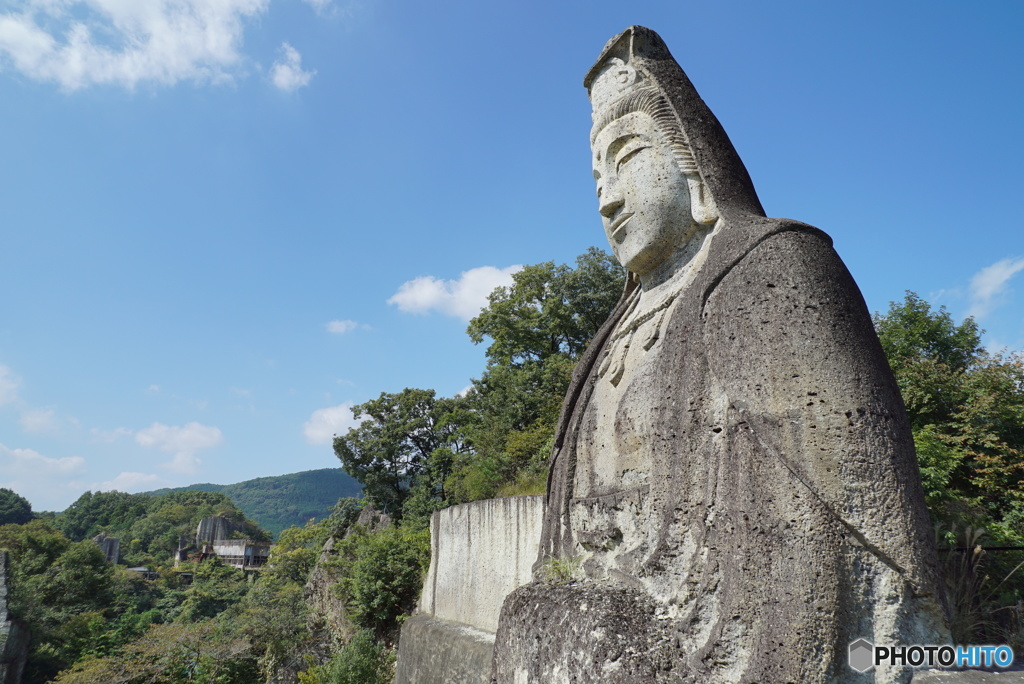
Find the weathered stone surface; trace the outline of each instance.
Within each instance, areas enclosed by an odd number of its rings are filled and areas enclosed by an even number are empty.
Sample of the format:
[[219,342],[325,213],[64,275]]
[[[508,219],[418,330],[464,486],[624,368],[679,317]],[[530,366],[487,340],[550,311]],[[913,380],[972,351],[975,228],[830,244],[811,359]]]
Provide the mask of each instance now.
[[749,177],[723,129],[654,31],[633,27],[611,40],[585,80],[594,106],[592,150],[602,220],[614,253],[631,272],[624,298],[580,361],[564,404],[553,451],[538,570],[548,557],[580,559],[581,584],[547,591],[560,598],[545,603],[543,586],[519,588],[505,603],[496,640],[495,680],[515,684],[585,681],[690,682],[908,682],[908,669],[877,670],[861,676],[846,665],[848,645],[861,636],[877,644],[949,643],[933,538],[903,405],[859,290],[824,232],[796,221],[766,218]]
[[119,558],[120,543],[118,538],[108,536],[105,532],[101,532],[91,540],[96,543],[104,554],[106,561],[110,563],[117,563]]
[[28,654],[30,634],[23,624],[12,618],[8,610],[8,555],[6,550],[0,549],[0,684],[20,684],[22,680],[22,675]]
[[332,536],[325,542],[317,562],[310,574],[304,592],[305,600],[309,610],[309,625],[312,632],[329,647],[336,648],[350,639],[355,630],[347,615],[345,604],[336,593],[335,588],[339,580],[337,574],[329,562],[337,556],[334,550],[336,541]]
[[543,511],[543,495],[500,498],[473,502],[437,511],[431,517],[432,551],[431,562],[417,611],[441,619],[466,624],[493,634],[497,630],[502,601],[513,589],[532,580],[532,567],[537,557]]
[[197,543],[208,542],[214,542],[225,539],[229,539],[231,532],[237,527],[229,520],[220,516],[210,516],[202,518],[197,527],[196,535]]
[[371,505],[366,505],[360,512],[355,524],[364,528],[369,532],[375,532],[392,526],[392,518],[386,513],[378,509]]
[[487,684],[490,680],[491,661],[494,642],[494,635],[466,625],[438,619],[425,615],[415,615],[406,621],[402,627],[396,671],[395,684]]
[[[600,682],[608,684],[631,684],[649,682],[675,682],[670,637],[662,628],[654,601],[636,590],[591,584],[554,585],[535,583],[519,588],[505,600],[505,611],[519,619],[503,621],[497,636],[494,663],[500,681],[519,682]],[[563,638],[536,638],[536,625],[542,625],[545,633],[563,635]],[[517,648],[508,648],[507,644],[516,644]]]

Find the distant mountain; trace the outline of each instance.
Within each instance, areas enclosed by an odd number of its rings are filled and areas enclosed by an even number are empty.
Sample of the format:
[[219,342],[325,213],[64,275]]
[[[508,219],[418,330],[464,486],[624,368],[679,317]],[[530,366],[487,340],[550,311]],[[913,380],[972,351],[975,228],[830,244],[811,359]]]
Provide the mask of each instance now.
[[145,493],[155,496],[183,490],[195,490],[225,493],[246,516],[277,536],[282,530],[293,525],[303,525],[311,519],[321,519],[329,515],[331,507],[342,497],[356,497],[360,495],[362,486],[339,468],[330,468],[269,477],[258,478],[228,485],[204,483],[175,488],[166,488]]

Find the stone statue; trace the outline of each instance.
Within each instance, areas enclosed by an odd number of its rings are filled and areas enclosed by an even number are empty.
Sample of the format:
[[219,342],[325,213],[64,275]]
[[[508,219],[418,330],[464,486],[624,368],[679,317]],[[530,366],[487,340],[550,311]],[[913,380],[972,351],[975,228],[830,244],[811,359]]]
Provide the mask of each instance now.
[[635,25],[611,40],[584,80],[593,106],[592,159],[604,229],[615,254],[630,274],[623,298],[580,362],[565,400],[552,456],[538,570],[556,558],[581,563],[578,580],[560,584],[534,582],[510,594],[503,607],[495,651],[495,682],[613,682],[906,682],[912,673],[896,668],[857,674],[847,663],[848,644],[862,637],[876,644],[948,644],[944,604],[939,589],[934,541],[904,407],[858,288],[823,231],[796,221],[766,218],[746,170],[729,138],[655,32]]

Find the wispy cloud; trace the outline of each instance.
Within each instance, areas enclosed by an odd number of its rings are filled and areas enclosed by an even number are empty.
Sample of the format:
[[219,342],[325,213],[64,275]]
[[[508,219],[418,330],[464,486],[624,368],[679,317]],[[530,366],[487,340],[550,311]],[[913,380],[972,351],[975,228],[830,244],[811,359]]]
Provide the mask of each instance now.
[[158,422],[135,433],[135,442],[144,447],[153,448],[174,454],[171,460],[160,465],[173,472],[183,474],[192,474],[198,471],[201,460],[195,456],[196,452],[214,447],[223,442],[223,435],[218,428],[193,421],[183,426],[169,426]]
[[0,364],[0,406],[13,403],[18,400],[17,390],[20,383],[13,375],[10,369],[6,366]]
[[969,288],[970,303],[967,314],[981,320],[1002,302],[1001,301],[1009,292],[1009,282],[1016,274],[1024,269],[1024,258],[1006,258],[980,270],[971,280]]
[[24,0],[19,10],[0,13],[0,59],[30,79],[58,83],[64,89],[73,90],[100,84],[112,84],[130,89],[145,82],[170,85],[183,81],[207,82],[230,81],[243,62],[239,49],[244,31],[244,22],[264,12],[271,0]]
[[55,430],[57,426],[56,413],[50,409],[28,409],[22,413],[19,419],[19,423],[26,432],[45,432]]
[[98,491],[119,491],[132,493],[142,491],[157,489],[171,483],[157,475],[138,472],[130,472],[126,471],[119,474],[111,480],[93,485],[91,489]]
[[76,483],[70,480],[85,470],[85,459],[78,457],[50,458],[32,449],[12,448],[0,444],[0,486],[12,489],[31,501],[35,510],[52,509],[66,504],[67,498],[72,491],[81,491]]
[[522,265],[514,265],[501,269],[491,266],[479,267],[463,272],[457,280],[446,280],[428,276],[420,277],[402,284],[394,295],[387,301],[403,311],[412,313],[425,314],[433,311],[468,320],[476,316],[487,303],[488,296],[496,287],[512,285],[512,275],[522,269]]
[[302,0],[315,9],[314,10],[319,14],[325,13],[332,5],[332,0]]
[[362,422],[355,419],[352,412],[353,402],[348,401],[336,406],[319,409],[313,412],[309,420],[304,424],[303,429],[307,441],[311,444],[331,444],[335,435],[341,435]]
[[274,63],[271,69],[271,80],[277,88],[286,92],[291,92],[308,85],[310,81],[315,74],[315,70],[309,71],[304,71],[301,66],[301,56],[299,52],[286,42],[281,45],[282,57]]
[[352,320],[335,320],[328,323],[326,326],[327,331],[334,334],[343,335],[358,328],[368,328],[370,327]]

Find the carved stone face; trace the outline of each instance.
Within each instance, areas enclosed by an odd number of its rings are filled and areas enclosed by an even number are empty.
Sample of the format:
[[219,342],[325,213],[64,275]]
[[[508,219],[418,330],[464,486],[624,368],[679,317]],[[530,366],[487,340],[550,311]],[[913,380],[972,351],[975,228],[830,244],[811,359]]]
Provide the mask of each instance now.
[[634,112],[612,121],[596,137],[592,146],[594,175],[605,231],[614,254],[624,267],[642,276],[657,268],[688,240],[698,226],[691,215],[690,192],[687,180],[674,159],[669,143],[648,113]]

